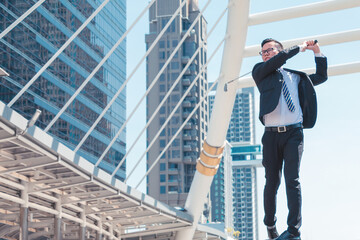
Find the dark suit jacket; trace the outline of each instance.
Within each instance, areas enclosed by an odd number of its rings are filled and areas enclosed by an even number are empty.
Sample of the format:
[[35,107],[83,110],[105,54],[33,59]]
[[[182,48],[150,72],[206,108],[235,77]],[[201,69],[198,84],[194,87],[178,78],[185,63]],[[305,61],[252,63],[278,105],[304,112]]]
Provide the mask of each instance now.
[[[273,111],[276,107],[279,101],[282,85],[281,81],[282,77],[280,72],[276,70],[285,64],[288,59],[296,55],[300,50],[299,46],[294,46],[280,52],[267,61],[258,63],[253,67],[252,75],[259,90],[260,94],[260,111],[259,115],[260,121],[264,124],[263,116]],[[327,59],[324,57],[315,57],[316,67],[316,73],[309,75],[303,72],[283,68],[286,70],[300,75],[300,81],[298,87],[300,104],[303,112],[303,124],[304,128],[311,128],[315,125],[317,114],[317,107],[316,94],[313,86],[323,83],[327,80]]]

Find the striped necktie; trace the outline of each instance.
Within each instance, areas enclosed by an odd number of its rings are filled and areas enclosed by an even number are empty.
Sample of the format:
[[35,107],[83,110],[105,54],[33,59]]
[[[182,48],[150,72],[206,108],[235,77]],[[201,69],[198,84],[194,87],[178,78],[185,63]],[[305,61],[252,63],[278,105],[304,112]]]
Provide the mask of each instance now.
[[286,104],[287,102],[288,109],[292,112],[296,111],[295,110],[295,105],[293,101],[288,88],[281,72],[279,71],[280,75],[281,73],[282,85],[282,90],[284,97]]

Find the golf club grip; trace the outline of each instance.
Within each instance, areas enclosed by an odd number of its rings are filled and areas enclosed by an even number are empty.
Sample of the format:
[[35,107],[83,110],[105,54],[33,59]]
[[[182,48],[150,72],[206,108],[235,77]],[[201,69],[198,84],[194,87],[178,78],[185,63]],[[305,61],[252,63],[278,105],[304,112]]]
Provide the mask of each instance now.
[[[318,43],[318,40],[314,40],[314,45]],[[309,46],[308,43],[307,46]]]

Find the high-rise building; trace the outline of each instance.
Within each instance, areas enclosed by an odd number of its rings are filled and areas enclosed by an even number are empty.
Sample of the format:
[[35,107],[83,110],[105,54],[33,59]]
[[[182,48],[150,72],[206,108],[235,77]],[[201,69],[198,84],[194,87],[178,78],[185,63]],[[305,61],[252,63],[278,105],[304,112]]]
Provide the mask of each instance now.
[[257,171],[256,167],[258,167],[259,161],[255,161],[261,154],[261,145],[252,145],[241,143],[233,143],[231,149],[232,163],[233,177],[234,181],[233,185],[234,191],[233,195],[234,225],[235,231],[240,231],[239,239],[246,240],[258,240],[258,228],[257,187]]
[[[44,129],[84,81],[126,30],[126,0],[119,0],[109,2],[87,26],[17,101],[12,107],[26,118],[31,118],[37,107],[43,112],[36,124]],[[10,77],[0,78],[0,100],[8,104],[20,90],[46,63],[100,5],[102,1],[92,0],[66,1],[58,0],[50,0],[45,2],[0,40],[0,66],[9,73]],[[123,41],[117,49],[55,123],[49,130],[50,134],[72,149],[76,147],[125,80],[126,76],[126,41]],[[77,153],[91,161],[96,162],[125,121],[126,115],[126,94],[125,89],[116,100],[81,147]],[[33,6],[34,2],[25,0],[3,0],[0,5],[0,33],[12,24],[16,19]],[[126,131],[122,132],[99,166],[110,173],[125,154]],[[125,178],[125,163],[116,176],[120,178]]]
[[[147,88],[155,81],[156,82],[147,97],[147,119],[150,119],[161,102],[197,50],[200,49],[195,58],[172,92],[147,129],[147,142],[148,146],[152,145],[147,154],[147,165],[149,169],[167,145],[175,135],[178,130],[207,90],[207,83],[206,72],[201,70],[206,61],[206,20],[201,16],[189,34],[185,34],[199,15],[198,0],[189,0],[182,8],[147,58]],[[172,206],[184,206],[195,172],[196,161],[200,154],[201,146],[207,130],[208,114],[208,103],[204,101],[183,129],[160,159],[148,176],[147,185],[147,193],[157,199]],[[183,1],[177,0],[157,0],[149,10],[149,32],[146,36],[146,44],[148,49]],[[183,37],[185,40],[165,70],[158,79],[156,77],[180,42]],[[190,87],[190,89],[180,107],[174,110],[179,101]],[[175,111],[170,121],[166,124],[167,118]],[[166,126],[159,134],[158,132],[162,126]]]
[[[227,134],[227,140],[231,146],[232,170],[233,181],[232,183],[233,197],[232,201],[233,205],[233,226],[226,226],[240,232],[239,239],[244,239],[248,240],[257,239],[257,221],[256,168],[252,163],[247,164],[239,163],[240,160],[248,160],[249,156],[253,157],[254,155],[247,156],[243,151],[240,155],[239,149],[245,146],[252,147],[255,141],[255,120],[254,113],[255,109],[254,102],[254,88],[239,89],[237,92]],[[217,201],[226,201],[226,199],[215,191],[211,191],[211,196],[212,202]],[[217,181],[213,181],[212,186],[212,190],[224,188],[229,188],[226,185],[220,186],[226,182]],[[212,204],[212,220],[217,222],[216,211],[220,211],[225,212],[225,209],[216,209]],[[215,94],[213,91],[209,96],[210,113],[215,99]],[[222,166],[221,164],[218,171],[213,180],[219,178],[222,172]],[[227,158],[226,153],[224,153],[224,157]],[[216,200],[217,197],[221,199]]]
[[223,155],[217,172],[213,180],[210,191],[211,207],[211,218],[212,222],[217,223],[222,222],[226,228],[233,228],[233,194],[232,196],[233,188],[233,181],[232,160],[231,151],[232,147],[227,140],[224,147]]
[[[254,88],[252,87],[238,90],[236,95],[232,114],[227,133],[226,140],[231,143],[238,142],[245,142],[249,144],[254,144],[255,140],[255,117],[254,92]],[[211,92],[209,95],[209,99],[210,113],[211,113],[215,98],[215,92]]]

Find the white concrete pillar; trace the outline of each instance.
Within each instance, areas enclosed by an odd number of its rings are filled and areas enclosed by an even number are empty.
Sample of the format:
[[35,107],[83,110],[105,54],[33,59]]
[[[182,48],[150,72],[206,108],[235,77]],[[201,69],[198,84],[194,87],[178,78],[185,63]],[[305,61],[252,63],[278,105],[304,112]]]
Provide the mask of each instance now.
[[199,218],[203,209],[204,203],[209,192],[213,177],[216,173],[222,156],[223,146],[226,139],[227,132],[236,95],[237,84],[227,84],[227,91],[224,90],[224,85],[228,82],[238,77],[240,72],[245,45],[248,25],[249,9],[249,0],[229,0],[226,37],[222,61],[220,76],[222,76],[219,80],[210,122],[208,131],[199,160],[196,167],[197,170],[195,174],[187,200],[185,204],[185,208],[189,214],[193,216],[193,223],[192,227],[177,232],[175,240],[188,240],[192,239],[198,223]]

